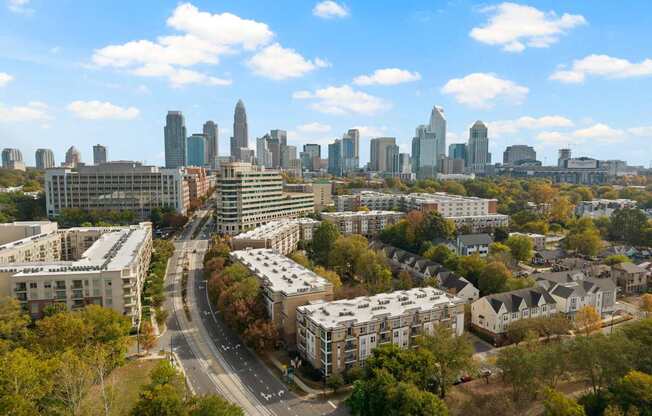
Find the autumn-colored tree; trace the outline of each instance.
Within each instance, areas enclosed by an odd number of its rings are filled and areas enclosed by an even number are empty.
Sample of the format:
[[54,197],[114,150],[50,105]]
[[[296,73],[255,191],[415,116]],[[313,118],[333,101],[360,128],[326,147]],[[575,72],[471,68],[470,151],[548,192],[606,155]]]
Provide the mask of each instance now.
[[500,262],[493,261],[486,265],[486,266],[482,272],[478,281],[478,288],[483,296],[495,293],[499,293],[505,291],[507,281],[512,278],[512,274],[504,264]]
[[585,416],[586,414],[583,407],[573,399],[565,396],[565,395],[555,390],[547,389],[545,393],[543,416]]
[[274,323],[268,320],[259,319],[249,325],[243,334],[243,339],[245,343],[260,353],[269,351],[275,348],[278,341],[278,332]]
[[645,293],[641,298],[641,310],[648,314],[652,311],[652,294],[648,293]]
[[149,320],[144,320],[141,325],[139,335],[139,340],[140,344],[145,351],[149,353],[149,350],[155,346],[156,342],[156,338],[153,327]]
[[533,252],[533,242],[531,238],[527,236],[523,235],[512,235],[505,241],[505,245],[509,247],[511,254],[516,260],[526,262],[530,260],[532,256]]
[[333,289],[336,290],[342,286],[342,282],[340,277],[335,271],[327,269],[321,266],[316,266],[313,270],[316,274],[326,279],[333,285]]
[[571,219],[574,210],[574,206],[571,202],[569,198],[565,196],[555,197],[551,204],[550,215],[550,221],[564,224]]
[[401,290],[407,290],[412,288],[414,284],[412,277],[412,276],[408,271],[404,270],[403,270],[399,273],[398,278],[398,280],[396,284],[396,289]]
[[530,199],[538,204],[545,203],[550,203],[557,194],[557,190],[550,184],[546,182],[535,182],[530,185]]
[[576,329],[586,335],[588,335],[595,331],[600,330],[602,320],[600,315],[598,311],[592,305],[587,305],[582,307],[576,312],[575,317],[575,323]]

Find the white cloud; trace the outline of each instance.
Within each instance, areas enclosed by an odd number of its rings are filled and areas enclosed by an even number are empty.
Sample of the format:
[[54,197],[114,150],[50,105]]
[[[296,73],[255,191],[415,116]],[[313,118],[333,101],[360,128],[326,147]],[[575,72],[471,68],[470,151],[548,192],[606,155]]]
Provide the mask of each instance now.
[[623,130],[614,128],[602,123],[597,123],[589,127],[575,130],[571,132],[545,131],[538,134],[536,139],[548,144],[581,144],[589,142],[617,143],[624,141],[627,137],[627,133]]
[[293,98],[296,99],[316,100],[309,107],[324,113],[341,115],[353,113],[367,115],[374,115],[390,107],[389,103],[380,98],[361,91],[357,91],[346,85],[340,86],[331,86],[324,88],[315,90],[314,92],[306,91],[298,91],[293,94]]
[[374,126],[356,126],[352,128],[359,130],[360,137],[364,138],[371,137],[369,138],[377,137],[381,137],[386,135],[387,127],[385,126],[376,127]]
[[72,101],[67,107],[67,109],[75,114],[78,118],[90,120],[108,119],[121,120],[128,120],[137,118],[140,112],[137,108],[133,107],[124,108],[113,104],[109,102],[102,102],[95,100],[91,101]]
[[312,12],[315,16],[327,19],[334,18],[339,18],[348,17],[349,13],[348,9],[344,6],[339,4],[334,1],[327,0],[319,2],[315,5]]
[[304,133],[326,133],[331,131],[331,126],[327,124],[323,124],[318,122],[309,123],[297,126],[297,130]]
[[196,84],[214,86],[224,86],[231,85],[232,81],[228,79],[223,79],[214,77],[192,70],[182,68],[180,69],[167,64],[148,64],[134,70],[133,73],[140,76],[151,77],[167,77],[172,87],[179,87],[190,84]]
[[488,73],[473,73],[462,78],[451,79],[442,87],[442,93],[454,95],[457,102],[471,107],[485,109],[490,108],[494,106],[494,101],[498,99],[504,99],[510,102],[518,104],[522,102],[527,96],[529,89],[512,81],[500,78],[494,74]]
[[450,132],[446,132],[446,140],[448,144],[455,143],[466,143],[467,141],[467,137],[463,134],[452,132],[448,131]]
[[8,0],[7,3],[8,8],[11,12],[19,14],[27,14],[27,15],[31,14],[35,11],[29,7],[30,0]]
[[357,85],[393,85],[420,80],[422,76],[417,72],[412,72],[397,68],[385,68],[376,70],[370,75],[362,75],[354,78],[353,83]]
[[14,77],[11,75],[7,73],[0,72],[0,87],[4,87],[5,86],[9,83],[14,80]]
[[548,116],[536,117],[526,116],[511,120],[505,120],[490,122],[487,125],[493,137],[497,137],[503,134],[513,134],[518,132],[521,130],[532,130],[563,127],[571,127],[575,124],[571,120],[565,117],[557,115],[552,115]]
[[559,37],[571,29],[587,23],[586,19],[582,16],[565,13],[559,17],[554,11],[544,12],[533,7],[509,2],[505,2],[498,5],[483,8],[482,11],[491,15],[487,23],[483,26],[473,28],[470,33],[471,38],[486,44],[502,46],[504,51],[519,53],[528,47],[539,48],[545,48],[559,41]]
[[605,55],[597,55],[593,54],[581,59],[574,61],[570,69],[560,68],[551,75],[550,79],[559,81],[565,83],[583,83],[587,76],[594,76],[608,78],[626,78],[648,76],[652,75],[652,59],[646,59],[637,64],[624,59],[616,58]]
[[321,59],[317,58],[313,61],[306,59],[293,49],[283,48],[279,43],[275,43],[266,47],[249,59],[248,66],[257,74],[264,77],[277,80],[300,77],[318,68],[329,66],[327,62]]
[[99,67],[110,67],[127,70],[139,76],[155,76],[168,78],[173,86],[188,84],[219,85],[229,85],[231,81],[218,78],[187,69],[192,66],[202,64],[218,64],[221,56],[238,52],[240,48],[250,50],[268,43],[274,35],[265,23],[244,19],[230,13],[214,14],[201,11],[191,4],[186,3],[178,6],[167,20],[167,25],[181,32],[181,35],[161,36],[154,41],[148,40],[137,40],[115,45],[109,45],[94,51],[92,62]]
[[0,123],[28,122],[39,121],[47,121],[53,119],[48,113],[48,106],[44,103],[35,101],[29,103],[25,106],[21,106],[7,107],[0,103]]
[[643,126],[639,127],[629,128],[627,131],[631,134],[635,136],[642,137],[652,137],[652,126]]

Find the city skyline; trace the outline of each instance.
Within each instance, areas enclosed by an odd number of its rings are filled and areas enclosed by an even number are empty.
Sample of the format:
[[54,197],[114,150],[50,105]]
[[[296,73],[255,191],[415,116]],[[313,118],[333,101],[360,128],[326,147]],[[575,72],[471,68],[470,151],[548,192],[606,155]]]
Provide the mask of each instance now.
[[[641,92],[651,85],[650,55],[644,53],[649,30],[644,21],[652,6],[641,1],[615,11],[605,5],[589,3],[563,4],[535,1],[524,4],[500,3],[480,8],[478,2],[462,1],[433,6],[417,1],[403,5],[390,5],[381,11],[362,3],[346,4],[346,14],[326,19],[313,13],[314,3],[294,4],[286,11],[258,10],[254,3],[236,2],[179,4],[165,1],[153,14],[144,4],[108,10],[110,19],[87,19],[95,6],[56,7],[26,1],[28,13],[18,13],[2,6],[0,20],[6,23],[0,31],[6,44],[20,45],[0,58],[0,131],[4,147],[21,147],[27,165],[33,165],[36,148],[52,148],[58,161],[71,144],[81,150],[83,160],[92,161],[92,145],[99,142],[111,149],[111,159],[135,159],[162,166],[164,162],[160,131],[160,115],[171,108],[183,111],[190,133],[199,132],[207,119],[223,127],[219,140],[220,155],[228,155],[234,103],[240,98],[248,105],[249,148],[255,148],[255,139],[271,129],[288,130],[288,145],[300,147],[309,142],[325,146],[354,126],[360,129],[360,166],[369,161],[369,140],[373,137],[396,137],[401,152],[409,151],[415,125],[422,123],[424,110],[438,104],[446,110],[448,129],[447,144],[466,142],[468,129],[478,118],[489,126],[489,150],[496,160],[508,144],[532,145],[545,165],[555,163],[557,148],[570,146],[575,152],[600,159],[621,159],[647,166],[650,158],[640,151],[652,135],[648,116],[652,106]],[[182,56],[189,61],[150,65],[148,55],[126,55],[124,46],[136,41],[149,42],[154,49],[163,47],[159,37],[199,36],[199,16],[207,16],[220,22],[227,12],[240,19],[241,29],[225,29],[232,37],[211,37],[206,49],[197,50],[197,56]],[[508,31],[511,17],[526,19],[531,26],[547,22],[547,36]],[[42,34],[53,32],[47,16],[85,21],[81,27],[70,27],[53,37]],[[389,22],[397,19],[405,30],[390,36],[378,32],[370,22]],[[449,46],[446,52],[423,52],[432,40],[432,26]],[[113,23],[131,19],[142,19],[143,25],[117,35]],[[97,26],[97,36],[86,36],[74,43],[87,25]],[[270,66],[271,61],[290,56],[292,65]],[[281,24],[288,17],[296,21],[296,28]],[[352,60],[351,55],[362,43],[367,46]],[[25,134],[30,123],[40,134]],[[52,145],[38,142],[45,135],[51,138]],[[365,27],[364,34],[351,29]],[[308,30],[314,36],[298,36]]]

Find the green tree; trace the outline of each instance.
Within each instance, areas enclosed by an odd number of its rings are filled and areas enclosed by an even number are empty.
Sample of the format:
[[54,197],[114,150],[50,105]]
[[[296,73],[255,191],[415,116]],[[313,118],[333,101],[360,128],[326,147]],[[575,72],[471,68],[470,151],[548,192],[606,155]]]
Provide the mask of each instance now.
[[570,362],[575,373],[587,381],[596,395],[604,388],[610,386],[627,373],[635,361],[632,355],[635,351],[634,344],[619,333],[608,336],[599,333],[591,336],[575,337],[570,345]]
[[11,415],[31,415],[42,414],[46,412],[50,404],[48,399],[54,389],[54,380],[53,375],[56,367],[53,359],[46,359],[22,348],[17,348],[0,356],[0,414]]
[[544,406],[544,416],[586,416],[584,408],[574,400],[555,390],[547,389],[545,393]]
[[478,283],[478,288],[483,296],[495,293],[499,293],[505,291],[508,280],[512,278],[512,274],[504,264],[500,262],[493,261],[486,265],[480,276]]
[[440,264],[444,264],[454,253],[447,247],[448,246],[441,244],[429,247],[423,254],[423,257],[427,258],[431,260]]
[[472,373],[474,369],[473,355],[474,349],[469,339],[465,336],[455,336],[450,328],[440,325],[435,325],[433,334],[420,337],[417,342],[419,346],[430,353],[436,364],[434,367],[434,373],[430,375],[435,378],[438,389],[438,393],[441,398],[445,397],[448,388],[461,373]]
[[333,289],[336,290],[342,286],[342,282],[340,277],[335,271],[327,269],[321,266],[316,266],[313,270],[316,274],[326,279],[333,285]]
[[412,277],[412,276],[408,271],[404,270],[402,270],[399,274],[397,283],[396,284],[396,289],[401,290],[407,290],[412,288],[414,284]]
[[344,380],[341,375],[337,374],[334,374],[327,379],[326,384],[328,388],[330,388],[335,394],[342,387],[344,386]]
[[340,234],[339,230],[336,225],[328,221],[322,221],[318,227],[314,230],[312,244],[313,260],[318,264],[326,266],[328,265],[329,255],[333,248]]
[[565,240],[566,249],[575,250],[584,255],[591,256],[596,256],[603,247],[603,243],[599,232],[593,223],[590,218],[582,218],[570,224],[570,229]]
[[628,263],[632,261],[626,256],[624,255],[610,255],[605,258],[604,263],[611,266],[614,265],[624,263]]
[[486,262],[477,254],[474,254],[470,256],[463,256],[459,258],[459,262],[456,271],[468,280],[475,286],[477,287],[481,275],[483,271],[486,266]]
[[647,416],[652,415],[652,375],[637,371],[631,371],[618,382],[611,391],[614,396],[615,401],[619,404],[622,409],[628,412],[633,408],[639,410],[641,416]]
[[531,238],[526,236],[520,235],[513,235],[508,238],[505,243],[509,248],[512,255],[515,259],[519,261],[526,262],[530,260],[532,256],[533,248],[533,243]]
[[536,374],[536,362],[532,352],[525,347],[519,346],[513,346],[501,349],[498,353],[496,364],[498,368],[502,371],[504,380],[511,387],[513,399],[516,401],[523,399],[532,397],[536,391],[538,386],[538,382]]
[[239,407],[231,403],[217,395],[206,395],[202,396],[196,396],[190,399],[187,405],[189,407],[188,412],[188,416],[244,416],[243,410]]
[[609,229],[609,238],[613,240],[626,242],[633,245],[645,245],[645,230],[650,227],[647,217],[644,212],[637,208],[627,208],[625,209],[618,209],[610,216],[611,223]]
[[22,310],[18,301],[10,297],[0,297],[0,353],[5,349],[9,349],[15,346],[23,340],[27,333],[27,326],[30,322],[30,319]]

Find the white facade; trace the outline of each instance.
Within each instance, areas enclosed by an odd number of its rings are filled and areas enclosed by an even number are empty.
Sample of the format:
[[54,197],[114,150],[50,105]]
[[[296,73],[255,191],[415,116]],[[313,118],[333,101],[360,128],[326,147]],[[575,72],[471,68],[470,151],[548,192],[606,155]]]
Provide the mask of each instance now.
[[235,250],[239,250],[249,248],[267,248],[275,250],[284,255],[286,255],[296,250],[300,241],[304,240],[311,241],[314,229],[320,222],[307,218],[300,219],[289,219],[274,221],[268,223],[264,225],[236,236],[231,239],[231,245]]

